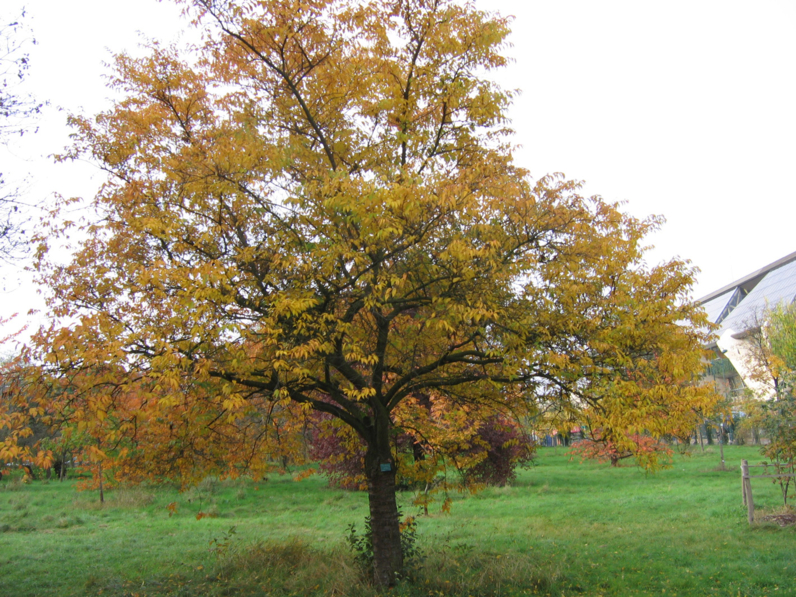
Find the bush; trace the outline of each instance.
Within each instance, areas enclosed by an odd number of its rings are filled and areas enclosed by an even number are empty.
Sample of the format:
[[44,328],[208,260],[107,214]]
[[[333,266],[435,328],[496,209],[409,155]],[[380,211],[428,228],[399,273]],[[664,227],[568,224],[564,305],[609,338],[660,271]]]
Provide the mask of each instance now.
[[365,446],[356,436],[352,437],[353,431],[348,428],[342,426],[329,415],[320,413],[313,413],[312,418],[314,424],[310,432],[308,451],[311,459],[317,462],[320,470],[329,480],[331,486],[349,490],[366,490],[366,479],[364,473],[364,466]]
[[[467,483],[503,486],[514,480],[516,467],[526,465],[533,459],[534,445],[516,422],[499,415],[493,415],[480,425],[469,443],[469,447],[451,455],[454,461],[461,463],[458,468]],[[317,414],[310,434],[308,450],[311,458],[317,461],[320,471],[328,477],[331,486],[345,489],[366,489],[364,470],[365,447],[359,438],[349,429],[332,420],[328,415]],[[416,461],[424,459],[424,448],[409,434],[399,432],[395,441],[398,451]],[[405,488],[411,488],[415,480],[401,477],[400,468],[396,484]]]
[[592,437],[574,443],[569,452],[570,458],[580,457],[581,461],[592,459],[601,462],[610,462],[612,466],[617,467],[620,461],[634,456],[639,464],[646,462],[658,465],[659,455],[672,456],[672,450],[665,444],[651,437],[638,434],[628,435],[622,444],[606,437],[598,430],[593,433]]
[[515,422],[500,415],[496,415],[486,420],[478,431],[478,443],[472,450],[486,452],[485,458],[472,467],[462,472],[468,481],[494,486],[504,486],[514,481],[516,477],[516,468],[520,466],[527,466],[534,458],[534,445],[528,437]]
[[[349,549],[352,553],[357,564],[368,578],[372,575],[374,558],[371,522],[370,517],[365,517],[364,534],[358,534],[354,523],[349,525],[346,539]],[[414,517],[409,516],[400,523],[401,542],[401,548],[403,556],[404,567],[403,574],[405,575],[418,565],[422,558],[422,554],[417,545],[417,523]],[[399,518],[401,514],[399,510]]]

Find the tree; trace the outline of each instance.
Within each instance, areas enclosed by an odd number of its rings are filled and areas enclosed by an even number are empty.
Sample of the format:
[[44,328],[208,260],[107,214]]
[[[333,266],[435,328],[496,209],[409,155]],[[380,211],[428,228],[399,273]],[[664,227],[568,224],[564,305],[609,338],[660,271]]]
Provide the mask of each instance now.
[[297,454],[289,444],[309,410],[325,413],[349,427],[364,443],[376,584],[391,585],[403,562],[395,494],[396,455],[392,441],[396,412],[431,391],[473,411],[510,409],[523,414],[599,411],[605,429],[643,427],[656,436],[713,400],[712,392],[693,383],[700,369],[706,317],[688,296],[694,271],[677,259],[651,268],[644,263],[642,237],[659,226],[660,218],[634,219],[598,197],[582,198],[578,184],[553,175],[533,181],[513,161],[505,112],[512,95],[483,77],[501,65],[509,21],[448,0],[264,0],[242,4],[224,0],[183,2],[207,35],[204,45],[183,57],[177,48],[153,45],[148,58],[117,57],[114,85],[126,98],[95,119],[73,118],[77,141],[71,157],[89,157],[108,171],[109,179],[93,202],[98,218],[82,227],[84,240],[69,265],[49,263],[43,246],[38,267],[51,292],[50,306],[59,322],[37,334],[28,357],[55,402],[66,400],[86,427],[102,424],[120,463],[138,473],[198,478],[209,470],[241,471],[264,466],[278,453]]
[[[31,121],[41,110],[42,104],[23,94],[17,92],[18,85],[25,79],[29,66],[29,56],[23,51],[24,41],[19,38],[27,32],[22,20],[25,16],[24,9],[21,18],[12,22],[0,24],[0,144],[7,144],[12,137],[20,136],[31,130]],[[20,210],[21,205],[19,189],[10,186],[3,173],[0,171],[0,259],[8,260],[18,255],[26,245],[24,238],[24,222]]]
[[[763,406],[762,425],[769,439],[769,443],[761,447],[762,454],[772,460],[778,473],[793,474],[796,470],[796,393],[794,393],[794,383],[796,379],[796,303],[785,304],[781,303],[768,310],[764,322],[764,337],[768,341],[767,362],[774,363],[770,368],[776,391],[774,398]],[[781,477],[774,480],[781,488],[784,504],[787,505],[789,490],[793,479],[789,477]]]
[[754,311],[744,322],[742,360],[748,371],[749,386],[747,393],[758,399],[767,400],[781,395],[781,389],[782,378],[787,369],[782,359],[774,349],[771,343],[771,319],[776,310],[765,308]]
[[767,323],[767,329],[770,340],[771,352],[779,359],[778,363],[785,387],[784,391],[793,394],[794,390],[794,381],[793,377],[796,372],[796,305],[792,302],[788,304],[780,303],[770,310]]
[[27,385],[17,362],[12,359],[0,359],[0,464],[20,466],[25,465],[50,466],[50,452],[41,445],[49,439],[50,428],[45,410],[26,389]]
[[[747,322],[742,336],[745,342],[744,361],[753,383],[742,406],[746,418],[754,433],[757,427],[762,428],[769,442],[761,447],[761,453],[771,460],[777,473],[793,473],[796,460],[796,399],[793,392],[796,367],[796,304],[783,302],[754,313]],[[772,480],[780,485],[786,506],[791,477],[779,477]]]
[[665,444],[651,437],[634,434],[628,437],[629,441],[636,445],[635,451],[625,447],[620,448],[618,443],[604,436],[598,431],[592,431],[591,436],[574,443],[569,453],[573,457],[578,456],[581,460],[592,459],[601,462],[610,462],[612,467],[618,467],[621,460],[633,457],[637,459],[638,464],[642,465],[652,460],[657,462],[661,454],[670,457],[672,453],[671,449]]

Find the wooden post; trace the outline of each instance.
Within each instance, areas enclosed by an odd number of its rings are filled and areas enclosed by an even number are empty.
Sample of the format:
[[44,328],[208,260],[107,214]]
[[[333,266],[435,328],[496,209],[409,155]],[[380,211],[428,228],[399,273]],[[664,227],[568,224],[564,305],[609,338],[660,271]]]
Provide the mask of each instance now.
[[[744,464],[747,461],[742,460],[741,471],[742,469],[742,492],[743,506],[747,506],[746,482],[746,474],[747,474],[744,470]],[[747,470],[748,473],[748,467]]]
[[744,503],[747,507],[749,524],[754,523],[754,505],[752,493],[748,462],[747,460],[742,460],[742,483]]

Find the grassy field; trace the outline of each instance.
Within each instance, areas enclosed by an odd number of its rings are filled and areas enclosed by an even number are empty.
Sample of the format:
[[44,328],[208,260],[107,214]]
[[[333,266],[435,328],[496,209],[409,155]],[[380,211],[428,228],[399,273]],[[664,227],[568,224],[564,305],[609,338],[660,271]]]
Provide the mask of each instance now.
[[[569,461],[564,449],[542,449],[534,467],[521,473],[513,487],[487,489],[478,495],[455,495],[451,514],[441,513],[437,504],[428,517],[418,516],[418,544],[424,555],[407,579],[389,593],[397,596],[624,595],[741,596],[796,595],[796,529],[763,522],[749,527],[740,494],[740,460],[761,461],[756,448],[727,447],[728,471],[718,471],[718,449],[693,450],[690,457],[676,456],[673,468],[649,476],[639,469]],[[168,488],[128,488],[110,492],[102,508],[95,492],[77,492],[71,483],[3,481],[0,487],[0,597],[137,596],[374,595],[344,545],[347,526],[354,522],[359,530],[367,513],[366,495],[330,489],[321,477],[296,482],[288,477],[272,477],[267,481],[207,481],[183,494]],[[778,487],[760,479],[753,484],[756,504],[770,512],[782,505]],[[399,496],[405,514],[415,514],[411,492]],[[168,504],[178,503],[171,517]],[[200,511],[212,515],[197,520]]]

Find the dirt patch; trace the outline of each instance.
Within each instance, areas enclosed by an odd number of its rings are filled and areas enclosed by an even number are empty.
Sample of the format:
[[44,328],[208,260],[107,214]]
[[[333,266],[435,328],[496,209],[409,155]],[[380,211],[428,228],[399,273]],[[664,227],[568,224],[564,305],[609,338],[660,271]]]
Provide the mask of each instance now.
[[796,525],[796,513],[786,513],[782,514],[775,514],[763,516],[760,517],[760,521],[773,522],[781,527],[793,526]]

